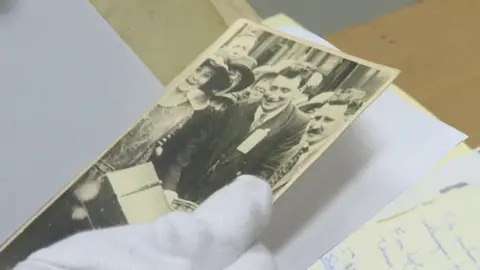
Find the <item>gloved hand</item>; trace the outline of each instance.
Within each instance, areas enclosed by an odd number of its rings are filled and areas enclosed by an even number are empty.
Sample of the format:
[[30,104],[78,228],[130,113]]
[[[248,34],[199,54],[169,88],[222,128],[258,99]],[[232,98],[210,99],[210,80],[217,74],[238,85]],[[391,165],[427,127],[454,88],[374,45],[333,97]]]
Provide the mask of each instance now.
[[275,270],[273,259],[267,249],[257,242],[261,233],[267,225],[270,216],[272,201],[271,189],[266,182],[252,176],[241,176],[231,184],[214,194],[193,212],[174,212],[161,217],[154,223],[125,226],[80,233],[34,253],[13,270],[144,270],[225,270]]

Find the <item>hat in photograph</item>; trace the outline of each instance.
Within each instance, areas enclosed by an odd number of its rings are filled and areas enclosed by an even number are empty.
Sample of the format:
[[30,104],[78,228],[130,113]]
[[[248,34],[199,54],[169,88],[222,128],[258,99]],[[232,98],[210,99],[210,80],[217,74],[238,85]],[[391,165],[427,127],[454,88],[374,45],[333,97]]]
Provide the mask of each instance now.
[[335,103],[339,104],[344,103],[361,103],[364,101],[366,94],[363,90],[355,88],[350,88],[346,89],[341,89],[335,90],[335,95],[330,102],[331,103]]
[[324,92],[317,95],[308,101],[305,102],[298,105],[298,108],[303,111],[306,111],[312,108],[324,106],[323,105],[331,99],[335,94],[335,92],[329,91],[328,92]]
[[300,72],[301,71],[315,72],[318,68],[313,64],[308,62],[290,59],[286,59],[288,60],[283,60],[277,63],[276,67],[281,70],[290,69],[295,70]]
[[235,104],[236,102],[236,97],[231,94],[227,93],[225,94],[217,94],[211,97],[210,100],[213,101],[218,101],[225,104]]
[[229,88],[231,84],[229,77],[229,71],[228,67],[223,58],[215,55],[212,55],[203,62],[201,66],[207,66],[211,67],[214,71],[213,77],[204,85],[200,89],[204,91],[210,91],[214,90],[221,91]]
[[266,76],[271,75],[278,75],[278,74],[280,70],[278,67],[269,65],[264,65],[256,68],[253,71],[255,77],[255,81],[257,81],[261,79]]
[[[345,118],[345,114],[348,106],[344,105],[336,105],[326,104],[322,106],[314,113],[319,114],[323,116],[327,116],[333,119],[343,119]],[[306,112],[307,111],[312,108],[317,107],[312,105],[309,107],[304,107],[302,111]]]
[[284,60],[277,64],[279,69],[280,69],[279,74],[280,75],[291,77],[294,76],[298,76],[302,78],[301,82],[298,86],[303,89],[311,75],[316,71],[316,67],[312,64],[307,62],[295,60]]
[[227,64],[229,71],[236,70],[241,74],[241,78],[239,82],[233,88],[228,91],[230,92],[235,92],[240,91],[250,86],[255,80],[255,76],[252,70],[256,67],[257,63],[255,59],[249,56],[242,56],[240,57],[230,58]]

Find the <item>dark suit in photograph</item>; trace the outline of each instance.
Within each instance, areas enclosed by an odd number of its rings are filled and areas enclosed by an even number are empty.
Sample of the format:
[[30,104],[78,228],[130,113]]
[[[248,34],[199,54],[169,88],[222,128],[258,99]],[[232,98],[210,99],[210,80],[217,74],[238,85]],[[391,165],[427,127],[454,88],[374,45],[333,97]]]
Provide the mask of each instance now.
[[[152,159],[161,180],[168,168],[178,166],[179,163],[183,163],[183,167],[178,175],[176,190],[180,198],[196,202],[201,202],[217,190],[234,180],[239,174],[251,174],[268,179],[273,173],[289,156],[289,150],[300,142],[308,123],[308,117],[296,108],[293,104],[289,104],[275,115],[253,130],[251,128],[260,103],[240,103],[230,108],[221,121],[217,119],[211,119],[206,115],[200,115],[185,124],[181,131],[174,135],[165,145],[165,150],[161,158]],[[237,149],[249,136],[260,131],[268,131],[264,138],[257,143],[248,151],[241,151]]]

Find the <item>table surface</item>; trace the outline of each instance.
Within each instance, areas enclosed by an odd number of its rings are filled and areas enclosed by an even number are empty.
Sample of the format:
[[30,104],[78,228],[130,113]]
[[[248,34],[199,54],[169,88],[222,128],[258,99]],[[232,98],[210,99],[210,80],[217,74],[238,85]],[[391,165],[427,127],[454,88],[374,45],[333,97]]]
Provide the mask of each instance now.
[[369,22],[338,32],[326,36],[326,39],[348,53],[399,68],[403,72],[396,81],[398,85],[432,112],[439,118],[469,135],[468,144],[473,147],[480,145],[480,128],[476,118],[479,114],[480,109],[477,105],[477,101],[480,97],[480,92],[477,88],[480,76],[477,70],[477,65],[480,61],[478,50],[480,43],[478,12],[480,8],[480,2],[475,0],[419,0],[417,3]]

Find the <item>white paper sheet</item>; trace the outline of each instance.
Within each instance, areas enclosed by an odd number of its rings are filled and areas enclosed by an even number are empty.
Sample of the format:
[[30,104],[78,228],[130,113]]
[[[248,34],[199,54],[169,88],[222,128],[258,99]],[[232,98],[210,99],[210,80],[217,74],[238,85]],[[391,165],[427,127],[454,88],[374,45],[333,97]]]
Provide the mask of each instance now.
[[[276,203],[270,226],[263,237],[263,241],[274,253],[282,270],[305,269],[320,257],[371,218],[384,207],[417,181],[457,144],[464,140],[466,136],[442,122],[424,113],[398,97],[392,91],[388,90],[365,111],[339,139]],[[303,29],[294,27],[283,27],[279,30],[329,46],[327,42]]]
[[154,76],[87,1],[39,0],[15,0],[9,12],[0,13],[0,142],[2,153],[0,157],[0,243],[19,227],[76,175],[98,158],[113,141],[131,127],[156,101],[161,95],[162,86]]

